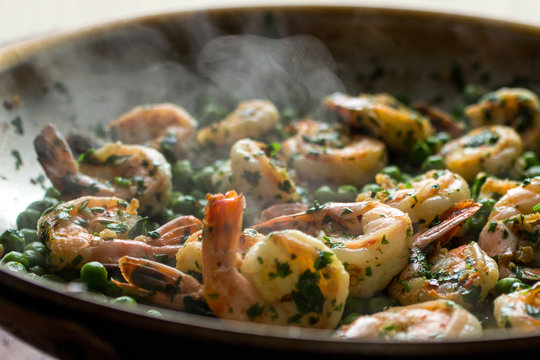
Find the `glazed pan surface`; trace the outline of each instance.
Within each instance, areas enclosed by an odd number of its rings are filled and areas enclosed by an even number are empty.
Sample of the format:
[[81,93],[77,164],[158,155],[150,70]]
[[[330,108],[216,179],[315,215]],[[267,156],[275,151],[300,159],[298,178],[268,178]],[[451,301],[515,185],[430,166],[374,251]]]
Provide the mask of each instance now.
[[[505,86],[524,86],[535,92],[540,92],[540,28],[477,18],[406,10],[344,7],[281,7],[225,9],[167,14],[124,21],[0,49],[0,193],[0,230],[14,227],[17,214],[31,202],[40,199],[47,184],[31,143],[44,124],[53,123],[64,133],[80,133],[96,137],[96,129],[136,105],[170,101],[193,111],[197,106],[197,98],[204,94],[218,103],[234,92],[237,97],[265,97],[282,106],[316,108],[322,96],[334,91],[359,92],[387,92],[438,105],[449,112],[461,99],[463,85],[478,82],[490,90]],[[77,294],[65,295],[61,289],[49,288],[0,270],[1,324],[16,335],[53,354],[63,357],[98,356],[117,357],[184,353],[192,349],[206,355],[232,354],[244,357],[317,355],[453,356],[458,353],[494,353],[538,350],[540,336],[519,336],[498,332],[489,333],[481,340],[419,344],[414,343],[348,342],[330,339],[328,332],[248,324],[222,323],[215,319],[165,311],[165,318],[148,317],[143,306],[129,310],[113,307]],[[23,134],[11,123],[17,117],[22,120]]]

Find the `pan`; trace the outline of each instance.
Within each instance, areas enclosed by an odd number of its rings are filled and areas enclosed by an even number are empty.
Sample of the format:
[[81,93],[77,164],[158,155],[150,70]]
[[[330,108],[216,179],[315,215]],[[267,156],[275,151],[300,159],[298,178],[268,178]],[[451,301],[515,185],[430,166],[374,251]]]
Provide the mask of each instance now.
[[[290,6],[224,9],[171,13],[125,20],[0,48],[0,186],[2,197],[0,204],[0,230],[14,227],[17,214],[31,202],[42,197],[47,183],[32,147],[32,141],[45,124],[54,123],[62,133],[76,132],[98,136],[100,128],[110,120],[140,103],[174,102],[195,112],[200,96],[210,95],[218,102],[226,100],[231,91],[238,97],[266,97],[282,106],[315,107],[323,96],[331,91],[364,92],[389,92],[434,103],[448,111],[461,100],[463,87],[470,83],[482,84],[490,89],[504,86],[525,86],[536,92],[540,91],[540,28],[488,19],[429,12],[363,7],[301,7]],[[458,354],[476,354],[533,353],[539,349],[540,335],[518,336],[500,332],[490,333],[481,339],[427,343],[342,341],[331,338],[327,332],[249,324],[224,323],[212,318],[164,310],[161,318],[149,316],[144,305],[131,308],[113,306],[76,292],[66,293],[61,287],[48,286],[0,269],[0,323],[16,336],[60,358],[112,358],[198,354],[204,356],[284,358],[341,356],[422,356],[453,357]]]

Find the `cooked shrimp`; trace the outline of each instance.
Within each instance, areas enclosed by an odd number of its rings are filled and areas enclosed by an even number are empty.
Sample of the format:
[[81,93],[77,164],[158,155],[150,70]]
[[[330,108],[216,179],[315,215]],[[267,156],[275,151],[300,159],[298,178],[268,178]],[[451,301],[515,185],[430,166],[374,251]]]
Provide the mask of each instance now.
[[388,94],[361,94],[357,97],[336,93],[327,97],[324,101],[325,107],[339,115],[351,127],[358,129],[362,132],[382,139],[390,149],[397,151],[406,152],[419,140],[423,140],[433,133],[429,119],[409,108]]
[[122,283],[113,280],[117,285],[129,293],[133,293],[138,297],[149,303],[163,307],[178,310],[186,310],[186,302],[191,302],[204,301],[203,287],[199,281],[193,277],[176,269],[160,263],[146,259],[124,256],[119,259],[118,264],[122,274],[127,283]]
[[353,203],[328,203],[323,206],[317,206],[300,213],[275,218],[253,226],[258,231],[264,232],[286,229],[296,229],[309,234],[315,235],[324,240],[343,263],[350,276],[350,293],[362,297],[371,297],[373,293],[386,287],[393,277],[404,268],[408,260],[412,229],[409,217],[401,211],[375,201]]
[[540,331],[540,282],[537,282],[532,288],[513,292],[509,294],[504,294],[498,297],[494,301],[494,313],[497,324],[500,328],[513,329],[524,332],[536,332]]
[[234,143],[230,152],[230,162],[225,163],[216,173],[213,178],[213,182],[217,189],[224,192],[233,189],[240,191],[246,194],[250,206],[258,205],[264,207],[271,205],[277,202],[288,202],[298,200],[299,197],[296,190],[296,186],[284,167],[280,166],[280,163],[266,153],[268,147],[264,144],[250,139],[241,139]]
[[[477,197],[478,201],[486,199],[499,199],[506,194],[509,190],[514,188],[520,185],[520,182],[518,181],[507,179],[500,179],[492,176],[488,176],[485,180],[481,187]],[[482,174],[478,175],[482,177]]]
[[501,88],[499,90],[485,94],[477,104],[471,105],[465,109],[465,113],[470,120],[473,127],[498,124],[508,126],[516,130],[521,137],[523,144],[527,149],[536,150],[540,149],[540,104],[536,95],[529,90],[522,88]]
[[540,280],[540,252],[537,245],[540,229],[540,213],[535,213],[533,209],[540,203],[540,177],[523,181],[521,186],[510,189],[500,200],[496,202],[487,222],[479,236],[479,244],[488,255],[497,259],[501,278],[517,275],[530,280]]
[[[183,246],[179,249],[176,255],[176,268],[184,273],[189,274],[201,280],[202,282],[202,231],[197,231],[190,236],[185,242]],[[249,249],[258,242],[264,240],[264,236],[251,229],[245,229],[240,236],[237,252],[237,266],[239,267]]]
[[297,173],[300,178],[321,183],[346,184],[354,185],[359,187],[373,180],[374,176],[386,165],[388,160],[385,145],[381,141],[363,136],[347,136],[325,123],[309,120],[299,122],[296,126],[296,135],[284,142],[281,148],[282,152]]
[[113,138],[127,144],[141,144],[148,143],[153,147],[174,160],[185,158],[195,136],[195,130],[197,126],[197,121],[183,108],[173,104],[167,103],[159,104],[138,106],[109,123],[107,127],[110,131]]
[[496,283],[499,277],[497,265],[479,246],[475,241],[451,250],[440,248],[428,261],[422,251],[414,248],[408,265],[392,283],[389,288],[389,294],[403,305],[407,305],[430,300],[444,299],[452,301],[466,307],[471,307],[483,301]]
[[470,199],[470,191],[467,182],[460,176],[448,170],[432,170],[411,180],[407,183],[402,183],[395,185],[391,183],[386,175],[379,174],[376,178],[377,182],[383,187],[383,190],[378,192],[370,192],[359,194],[356,200],[361,201],[375,199],[400,210],[408,214],[412,221],[415,232],[434,225],[440,221],[440,217],[447,211],[455,205],[463,201]]
[[73,199],[83,195],[106,196],[116,196],[128,200],[136,197],[140,202],[144,213],[155,214],[162,210],[169,200],[172,186],[170,165],[158,151],[149,147],[134,145],[124,145],[117,143],[108,144],[101,148],[86,154],[79,164],[73,157],[72,153],[65,141],[53,126],[47,125],[35,139],[34,144],[39,160],[47,175],[57,189],[61,191],[65,200]]
[[395,307],[372,315],[359,317],[352,323],[341,328],[337,336],[349,339],[379,339],[403,341],[414,341],[439,340],[461,338],[468,339],[481,336],[482,332],[482,327],[476,317],[453,302],[445,300],[436,300],[402,307]]
[[38,234],[50,251],[50,264],[56,271],[66,267],[72,267],[79,268],[84,264],[91,261],[98,261],[107,265],[117,265],[119,258],[125,255],[140,257],[145,256],[152,259],[157,255],[166,255],[173,258],[187,235],[200,229],[201,225],[200,221],[192,216],[182,217],[172,221],[146,236],[139,236],[132,240],[128,238],[139,235],[130,230],[137,226],[137,221],[141,219],[137,214],[138,202],[135,198],[129,204],[120,198],[112,197],[96,197],[86,196],[58,205],[43,215],[38,222]]
[[264,323],[322,328],[334,328],[339,322],[348,292],[348,275],[339,259],[321,241],[295,230],[274,232],[252,246],[247,252],[239,269],[237,253],[242,222],[243,198],[233,191],[223,195],[208,196],[208,203],[203,224],[202,261],[205,299],[215,315],[223,319],[244,320]]
[[443,146],[440,152],[447,168],[461,175],[467,180],[473,180],[476,175],[481,171],[485,171],[489,174],[494,175],[511,174],[514,169],[516,161],[522,153],[522,145],[520,136],[511,128],[506,126],[494,125],[495,126],[483,127],[474,129],[464,136],[449,142]]
[[220,146],[232,144],[236,141],[243,138],[257,138],[264,134],[276,126],[279,120],[279,113],[277,109],[271,102],[264,100],[250,100],[241,102],[236,109],[221,121],[200,129],[197,133],[196,137],[198,142],[203,145],[207,145]]

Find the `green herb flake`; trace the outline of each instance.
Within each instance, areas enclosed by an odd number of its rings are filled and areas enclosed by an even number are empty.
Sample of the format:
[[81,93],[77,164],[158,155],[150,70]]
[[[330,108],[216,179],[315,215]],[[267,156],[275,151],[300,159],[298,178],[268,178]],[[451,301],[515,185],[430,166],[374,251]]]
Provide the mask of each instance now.
[[314,267],[316,270],[320,270],[326,267],[332,263],[333,259],[332,260],[333,253],[331,252],[327,252],[319,250],[318,249],[318,254],[319,254],[315,262],[314,263]]
[[21,156],[19,151],[17,150],[12,150],[11,153],[15,160],[15,169],[17,170],[21,169],[20,168],[23,164]]
[[366,275],[366,276],[371,277],[372,275],[372,271],[371,267],[366,267],[365,271]]
[[78,254],[72,261],[71,264],[74,268],[75,267],[80,264],[83,259],[82,255]]
[[126,224],[121,222],[119,223],[115,223],[109,224],[105,227],[108,229],[117,233],[125,233],[131,228]]
[[341,216],[349,214],[353,212],[350,208],[346,207],[346,209],[345,207],[341,214]]
[[17,116],[11,120],[11,124],[13,125],[15,129],[15,133],[19,135],[24,135],[24,131],[21,117],[19,116]]
[[242,178],[244,178],[251,186],[253,188],[257,187],[260,181],[261,177],[261,175],[259,171],[253,171],[253,172],[245,170],[243,173]]
[[381,243],[382,244],[387,245],[385,244],[389,244],[389,242],[386,237],[386,235],[383,235],[383,237]]
[[295,303],[297,308],[301,314],[304,314],[312,312],[322,314],[324,302],[324,297],[317,283],[319,278],[316,273],[306,270],[304,273],[300,274],[298,281],[296,285],[296,290],[291,293],[292,298]]
[[250,307],[246,312],[246,314],[251,321],[252,321],[257,317],[261,316],[264,310],[265,306],[261,306],[257,303],[256,303]]
[[274,279],[278,277],[280,278],[284,278],[291,274],[292,274],[292,270],[291,270],[288,262],[280,262],[279,260],[275,259],[274,260],[274,261],[276,265],[276,272],[274,273],[269,273],[269,279]]

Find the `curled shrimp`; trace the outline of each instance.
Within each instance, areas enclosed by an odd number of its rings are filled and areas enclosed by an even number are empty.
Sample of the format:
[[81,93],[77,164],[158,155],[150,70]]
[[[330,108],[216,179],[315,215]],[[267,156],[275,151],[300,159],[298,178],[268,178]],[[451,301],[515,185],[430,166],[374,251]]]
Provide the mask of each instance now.
[[180,217],[164,225],[148,235],[139,235],[133,229],[137,227],[137,222],[142,219],[137,215],[138,201],[134,198],[129,204],[120,198],[112,197],[98,197],[86,196],[67,202],[58,205],[41,216],[38,222],[38,234],[50,251],[49,263],[56,270],[60,270],[65,267],[79,268],[84,264],[91,261],[98,261],[104,264],[116,266],[119,258],[125,255],[154,259],[156,255],[166,255],[170,258],[175,255],[187,235],[200,229],[202,223],[193,216]]
[[152,260],[127,256],[123,256],[117,261],[122,274],[127,283],[123,283],[114,281],[118,286],[127,292],[135,295],[140,299],[157,306],[183,311],[198,303],[199,305],[204,307],[204,301],[203,288],[200,282],[195,278],[176,269]]
[[433,133],[429,119],[409,108],[388,94],[361,94],[355,97],[340,93],[336,93],[327,97],[324,101],[324,106],[331,111],[339,115],[350,127],[358,129],[362,132],[382,139],[390,149],[403,152],[408,150],[419,140],[423,140]]
[[540,282],[537,282],[532,288],[501,295],[494,300],[494,314],[497,324],[500,328],[513,329],[524,332],[536,332],[540,331]]
[[482,326],[475,316],[451,301],[443,300],[434,300],[417,304],[400,307],[394,307],[382,312],[357,318],[354,322],[341,328],[338,333],[338,337],[349,339],[380,339],[402,341],[415,341],[438,340],[462,338],[467,339],[482,336]]
[[210,146],[210,145],[217,146],[229,145],[242,138],[257,138],[264,134],[276,126],[279,120],[279,113],[277,109],[271,102],[264,100],[248,100],[240,103],[236,109],[221,121],[200,129],[196,135],[196,139],[200,144]]
[[376,178],[377,182],[383,187],[383,190],[376,192],[368,192],[357,195],[357,201],[373,200],[374,199],[398,209],[408,214],[412,220],[415,233],[439,223],[444,213],[460,202],[469,200],[471,196],[468,184],[462,177],[448,170],[433,170],[412,179],[406,183],[393,184],[386,175],[379,174]]
[[404,305],[439,299],[450,300],[456,303],[469,308],[483,301],[496,283],[499,277],[497,265],[479,246],[475,241],[451,250],[441,248],[427,260],[420,249],[413,249],[409,264],[392,283],[389,288],[390,295]]
[[295,230],[273,232],[252,246],[247,252],[238,269],[237,257],[242,221],[243,197],[232,191],[224,195],[220,194],[209,196],[203,223],[202,260],[204,292],[208,305],[216,316],[226,319],[252,321],[272,324],[291,325],[320,328],[333,328],[339,323],[348,291],[348,275],[339,259],[321,241]]
[[479,245],[488,255],[497,259],[501,278],[513,276],[517,276],[531,280],[540,280],[540,253],[538,249],[537,242],[540,231],[540,213],[535,213],[534,209],[540,202],[540,178],[526,179],[521,185],[511,189],[500,199],[496,202],[486,224],[479,235]]
[[230,152],[230,162],[226,162],[216,173],[213,178],[213,183],[219,191],[227,191],[232,189],[236,189],[244,193],[250,205],[256,204],[265,207],[275,203],[296,201],[299,197],[296,190],[296,186],[284,167],[278,161],[267,154],[267,145],[250,139],[241,139],[234,143]]
[[197,126],[197,121],[184,109],[176,105],[168,103],[138,106],[109,123],[107,127],[110,131],[113,138],[127,144],[139,144],[148,143],[153,147],[174,160],[178,159],[185,158],[195,136],[195,130]]
[[351,203],[328,203],[322,206],[316,206],[300,213],[278,217],[253,226],[255,230],[265,233],[271,231],[286,229],[296,229],[312,235],[316,235],[328,244],[339,259],[345,264],[350,276],[350,293],[362,297],[371,297],[373,293],[386,287],[393,277],[406,266],[411,245],[411,222],[408,215],[399,210],[375,201]]
[[499,175],[512,173],[516,161],[522,153],[522,144],[521,139],[514,129],[506,126],[495,125],[493,126],[477,128],[471,131],[464,136],[449,142],[443,146],[440,152],[448,169],[461,175],[467,180],[472,180],[479,172],[484,171],[492,175]]
[[300,178],[312,181],[360,186],[372,181],[376,173],[380,171],[388,162],[385,144],[378,140],[362,136],[355,136],[349,137],[324,123],[311,120],[300,121],[296,126],[296,135],[283,143],[281,150]]
[[61,191],[65,200],[73,199],[83,195],[106,196],[115,196],[125,199],[138,198],[144,212],[150,214],[159,213],[169,201],[172,186],[170,165],[158,151],[149,147],[134,145],[124,145],[117,143],[107,144],[101,148],[87,153],[78,163],[74,158],[69,146],[53,126],[47,125],[35,139],[34,144],[40,162],[47,175],[56,188]]
[[465,114],[471,121],[472,126],[475,127],[498,124],[508,126],[514,129],[520,135],[524,145],[527,149],[534,150],[538,150],[540,142],[540,104],[537,96],[529,90],[522,88],[501,88],[499,90],[485,94],[478,103],[468,106],[465,110]]

